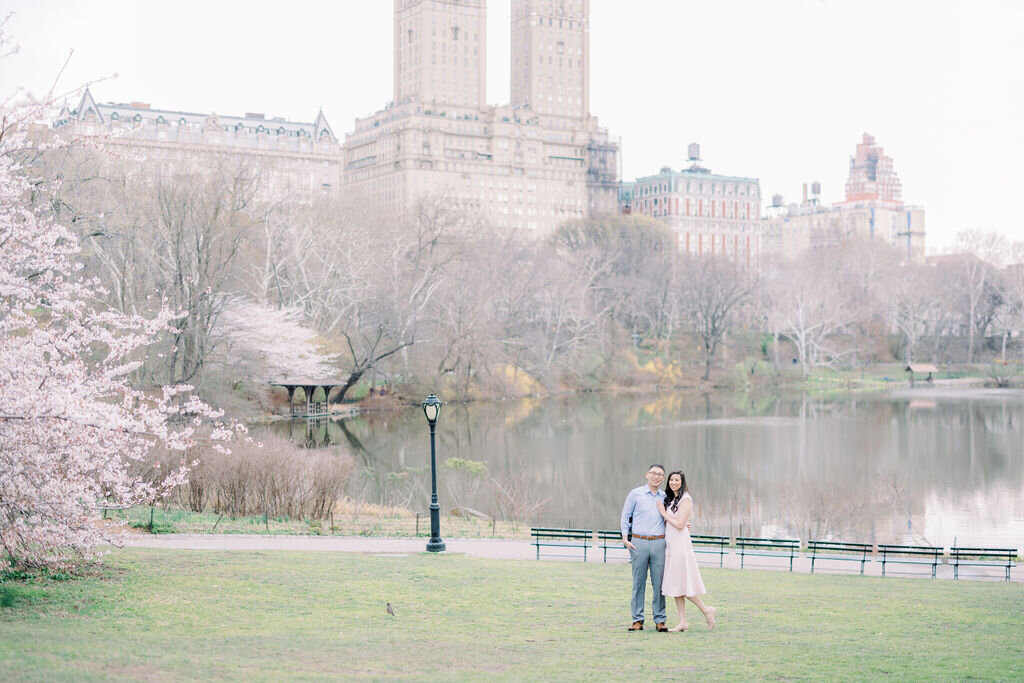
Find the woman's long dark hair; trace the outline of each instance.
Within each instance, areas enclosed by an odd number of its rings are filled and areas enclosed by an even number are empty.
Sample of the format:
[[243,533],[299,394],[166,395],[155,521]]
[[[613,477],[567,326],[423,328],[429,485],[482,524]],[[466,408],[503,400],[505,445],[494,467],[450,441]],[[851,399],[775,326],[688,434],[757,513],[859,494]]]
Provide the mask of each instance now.
[[[688,489],[687,488],[685,476],[681,471],[673,471],[667,475],[665,486],[665,505],[666,509],[671,509],[673,513],[678,512],[679,502]],[[673,475],[679,475],[681,479],[681,487],[677,498],[669,485],[669,481]]]

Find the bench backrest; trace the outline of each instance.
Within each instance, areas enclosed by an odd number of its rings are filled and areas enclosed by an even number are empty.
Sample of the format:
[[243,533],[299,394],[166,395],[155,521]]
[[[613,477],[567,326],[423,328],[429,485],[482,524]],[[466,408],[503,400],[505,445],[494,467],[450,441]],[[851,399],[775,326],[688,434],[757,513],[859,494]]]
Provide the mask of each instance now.
[[531,528],[531,534],[534,539],[553,539],[576,540],[591,540],[593,533],[590,529],[569,529],[547,528]]
[[943,547],[927,546],[915,546],[884,544],[879,544],[878,549],[884,558],[891,555],[929,556],[938,559],[943,554]]
[[967,547],[952,547],[950,553],[950,557],[955,560],[960,559],[992,559],[1005,560],[1009,562],[1015,560],[1017,556],[1017,549],[1009,548],[989,548]]
[[603,541],[613,540],[621,543],[622,536],[620,530],[597,530],[597,539]]
[[693,545],[699,545],[723,547],[729,546],[730,538],[725,536],[701,535],[697,535],[691,534],[691,540]]
[[808,549],[813,553],[819,553],[823,552],[828,553],[847,552],[865,554],[871,551],[872,546],[870,544],[846,542],[812,540],[808,542]]
[[799,539],[769,539],[749,537],[738,537],[736,541],[737,547],[741,549],[755,549],[760,548],[772,550],[788,550],[795,551],[799,550]]

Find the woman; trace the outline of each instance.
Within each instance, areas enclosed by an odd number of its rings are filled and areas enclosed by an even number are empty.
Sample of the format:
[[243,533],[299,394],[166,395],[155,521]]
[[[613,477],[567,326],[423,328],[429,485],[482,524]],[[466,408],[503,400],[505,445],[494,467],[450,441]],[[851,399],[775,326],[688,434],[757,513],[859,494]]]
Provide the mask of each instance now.
[[674,471],[669,474],[665,490],[665,501],[657,501],[658,508],[666,523],[666,557],[662,587],[662,595],[674,597],[679,615],[679,624],[667,630],[675,632],[685,631],[688,627],[685,617],[685,599],[689,599],[705,616],[709,629],[714,629],[716,610],[704,604],[699,595],[706,593],[687,526],[694,502],[687,490],[684,474],[680,471]]

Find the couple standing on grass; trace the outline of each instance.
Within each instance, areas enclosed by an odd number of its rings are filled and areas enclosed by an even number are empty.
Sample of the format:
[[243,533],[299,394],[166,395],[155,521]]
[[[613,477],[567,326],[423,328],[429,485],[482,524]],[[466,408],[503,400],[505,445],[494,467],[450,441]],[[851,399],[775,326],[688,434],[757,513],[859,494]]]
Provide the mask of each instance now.
[[[716,609],[705,605],[699,596],[706,592],[699,570],[689,531],[689,521],[693,506],[683,473],[679,471],[670,472],[664,490],[659,487],[665,479],[665,468],[658,463],[650,466],[646,474],[647,484],[630,491],[622,511],[620,526],[623,542],[630,552],[633,581],[631,609],[633,621],[629,631],[643,631],[645,593],[648,571],[654,591],[652,609],[657,632],[684,632],[688,627],[685,615],[685,600],[689,599],[703,614],[710,630],[714,628]],[[679,623],[670,629],[666,625],[665,596],[674,597],[679,615]]]

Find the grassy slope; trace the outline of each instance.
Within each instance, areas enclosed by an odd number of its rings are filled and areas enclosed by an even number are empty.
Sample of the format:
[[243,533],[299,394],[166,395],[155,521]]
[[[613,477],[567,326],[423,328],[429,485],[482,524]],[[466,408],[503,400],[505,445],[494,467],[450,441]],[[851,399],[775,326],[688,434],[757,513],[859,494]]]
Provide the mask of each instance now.
[[[719,608],[719,626],[707,633],[696,611],[688,611],[692,630],[683,634],[627,633],[629,580],[627,564],[489,561],[450,556],[377,557],[334,553],[244,553],[134,550],[116,551],[101,576],[68,582],[13,584],[15,607],[0,607],[0,678],[74,680],[110,677],[136,679],[329,677],[413,678],[674,679],[702,676],[744,678],[1024,678],[1024,585],[1013,583],[790,574],[785,572],[704,569],[708,603]],[[385,614],[385,601],[395,604],[397,618]]]

